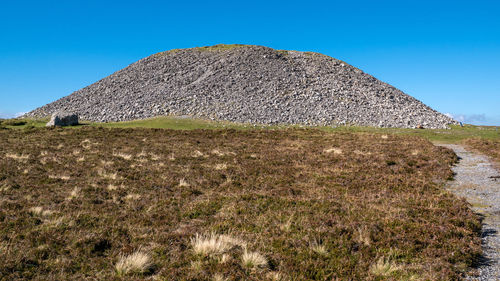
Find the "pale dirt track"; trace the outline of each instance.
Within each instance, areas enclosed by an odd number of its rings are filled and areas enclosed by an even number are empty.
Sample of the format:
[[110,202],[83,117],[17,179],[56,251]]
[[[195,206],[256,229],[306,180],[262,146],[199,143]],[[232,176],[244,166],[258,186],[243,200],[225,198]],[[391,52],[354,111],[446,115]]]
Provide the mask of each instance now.
[[493,166],[488,157],[467,150],[463,147],[459,145],[446,144],[442,145],[455,151],[460,160],[453,168],[455,175],[454,180],[448,183],[448,189],[460,197],[464,197],[472,206],[474,211],[484,216],[482,235],[482,239],[484,256],[478,268],[478,276],[471,276],[466,279],[471,280],[500,280],[500,239],[499,235],[500,229],[500,182],[499,173]]

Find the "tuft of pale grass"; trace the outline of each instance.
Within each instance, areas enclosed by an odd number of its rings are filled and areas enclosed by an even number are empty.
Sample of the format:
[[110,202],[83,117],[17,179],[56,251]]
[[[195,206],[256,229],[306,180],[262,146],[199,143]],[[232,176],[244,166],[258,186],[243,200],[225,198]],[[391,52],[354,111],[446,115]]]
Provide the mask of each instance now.
[[133,194],[129,194],[124,197],[125,200],[137,200],[141,198],[141,195],[139,194],[135,194],[131,193]]
[[220,157],[224,156],[224,153],[223,153],[216,149],[214,149],[210,152],[213,154]]
[[194,261],[191,261],[190,266],[193,271],[198,272],[202,270],[203,266],[203,265],[202,261],[198,260]]
[[15,160],[18,161],[24,162],[28,160],[30,156],[29,155],[21,154],[8,153],[4,156],[7,158],[10,158]]
[[363,244],[367,246],[370,246],[372,241],[371,240],[370,232],[365,228],[358,228],[358,242]]
[[322,255],[324,256],[328,254],[328,251],[326,247],[322,243],[317,241],[318,240],[315,240],[309,244],[311,245],[309,246],[311,250],[320,255]]
[[86,139],[84,140],[80,143],[83,148],[86,149],[90,149],[91,147],[91,143],[89,139]]
[[289,232],[291,229],[293,217],[291,217],[285,222],[280,224],[279,226],[280,230],[284,231],[285,232]]
[[41,214],[43,217],[48,217],[54,214],[56,212],[49,210],[43,210]]
[[122,158],[126,160],[130,160],[134,157],[133,156],[132,154],[129,154],[121,152],[116,152],[112,154],[114,155],[113,156]]
[[250,269],[263,268],[267,267],[268,263],[267,259],[264,256],[257,252],[250,252],[245,249],[242,256],[242,265],[247,268]]
[[98,175],[105,179],[107,179],[116,180],[118,177],[117,173],[106,173],[104,170],[100,169],[98,171]]
[[284,275],[279,272],[271,271],[272,272],[268,272],[266,275],[267,278],[272,281],[284,281],[285,279]]
[[148,159],[144,157],[140,157],[137,161],[137,162],[142,163],[147,163],[149,160]]
[[188,187],[191,185],[183,178],[181,179],[180,179],[179,183],[179,187]]
[[68,179],[70,179],[70,176],[64,175],[49,175],[48,177],[52,179],[70,180]]
[[388,135],[382,135],[381,138],[384,139],[388,139]]
[[110,166],[114,164],[114,163],[113,161],[109,161],[101,160],[101,164],[104,166]]
[[228,251],[235,246],[239,246],[246,249],[246,243],[240,240],[227,235],[219,235],[214,233],[210,233],[212,234],[204,235],[196,234],[191,240],[191,244],[195,253],[201,255],[205,256],[210,255],[219,255],[224,253]]
[[339,155],[343,153],[341,149],[337,148],[328,148],[330,149],[325,149],[324,152],[327,153],[332,153],[332,152],[337,155]]
[[214,281],[225,281],[229,280],[222,275],[223,274],[218,273],[214,274],[214,275],[212,279]]
[[398,271],[401,270],[401,267],[395,264],[388,259],[382,257],[378,259],[376,263],[372,264],[370,268],[370,273],[371,273],[376,276],[383,276],[385,277],[389,276],[393,273]]
[[152,265],[152,263],[150,255],[143,252],[139,248],[139,250],[127,256],[123,255],[120,255],[119,259],[115,266],[116,272],[120,275],[125,275],[131,273],[143,273],[147,271]]
[[37,207],[33,207],[29,209],[29,212],[33,215],[37,216],[48,217],[54,214],[56,212],[49,210],[44,210],[42,207],[38,206]]
[[[52,227],[58,227],[62,225],[67,219],[64,217],[60,217],[58,218],[52,219],[45,221],[46,225]],[[43,216],[47,216],[49,215],[45,215]],[[49,213],[52,214],[53,212]],[[44,212],[46,212],[45,210]]]
[[65,199],[67,200],[71,200],[78,197],[80,190],[79,188],[75,187],[71,192],[69,196]]
[[196,150],[192,153],[192,157],[196,158],[204,156],[204,154],[198,150]]
[[42,214],[43,210],[43,208],[39,206],[35,207],[33,207],[29,209],[29,211],[32,215],[36,215],[38,216]]
[[191,244],[195,253],[202,255],[221,254],[227,251],[231,248],[231,245],[224,242],[218,235],[214,234],[207,235],[207,236],[196,234],[194,238],[191,239]]
[[228,262],[231,258],[231,256],[227,254],[223,254],[218,260],[218,261],[220,264],[224,264]]
[[156,161],[160,160],[162,158],[158,155],[153,153],[149,153],[149,154],[151,158],[151,160]]
[[5,255],[9,249],[9,245],[3,242],[0,242],[0,255]]
[[215,169],[218,170],[223,170],[227,169],[227,164],[223,163],[221,164],[216,164]]

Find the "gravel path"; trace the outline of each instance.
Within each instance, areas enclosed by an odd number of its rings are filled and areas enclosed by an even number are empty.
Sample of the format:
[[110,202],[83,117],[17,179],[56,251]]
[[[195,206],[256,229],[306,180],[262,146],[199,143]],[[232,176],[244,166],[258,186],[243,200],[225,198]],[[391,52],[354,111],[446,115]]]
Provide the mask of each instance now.
[[483,241],[484,258],[479,267],[479,276],[472,277],[468,277],[467,280],[500,280],[500,239],[499,235],[500,227],[500,183],[499,172],[495,170],[487,156],[467,151],[460,145],[442,145],[453,150],[460,158],[459,163],[452,169],[456,173],[455,180],[449,183],[449,189],[457,195],[461,197],[465,197],[473,206],[473,210],[484,216],[482,237]]

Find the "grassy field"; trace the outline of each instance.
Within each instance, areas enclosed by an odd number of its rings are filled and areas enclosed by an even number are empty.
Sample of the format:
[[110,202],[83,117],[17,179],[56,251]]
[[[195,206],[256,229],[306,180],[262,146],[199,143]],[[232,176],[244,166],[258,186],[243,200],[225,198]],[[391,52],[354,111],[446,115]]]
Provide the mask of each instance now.
[[465,125],[464,127],[457,126],[453,126],[449,129],[442,129],[438,130],[428,129],[410,129],[388,128],[358,127],[340,127],[331,129],[325,128],[326,130],[330,131],[345,132],[343,131],[352,132],[359,132],[378,133],[387,134],[406,135],[422,137],[436,143],[462,143],[464,140],[472,138],[491,139],[500,139],[500,132],[499,127]]
[[[432,129],[410,129],[388,128],[362,127],[358,126],[320,127],[307,127],[329,132],[345,132],[366,133],[389,134],[417,136],[422,137],[434,142],[451,143],[458,143],[470,138],[495,139],[500,139],[500,132],[499,127],[465,125],[464,127],[456,126],[451,126],[451,129],[434,130]],[[187,118],[169,117],[160,117],[156,118],[126,122],[94,123],[91,126],[98,126],[110,128],[138,128],[142,127],[151,128],[176,129],[188,130],[195,129],[214,129],[229,128],[241,130],[250,129],[260,129],[267,130],[271,129],[304,128],[303,126],[276,126],[264,125],[258,126],[225,122],[218,122]]]
[[[366,133],[389,134],[419,136],[434,142],[451,143],[458,143],[470,138],[495,139],[500,139],[500,134],[499,127],[465,125],[464,127],[456,126],[451,126],[451,129],[436,130],[430,129],[408,129],[363,127],[358,126],[322,127],[313,127],[311,128],[329,132],[347,132]],[[140,127],[153,128],[176,129],[190,130],[191,129],[212,129],[229,128],[242,130],[249,129],[273,129],[304,128],[301,126],[271,126],[267,125],[257,126],[245,124],[239,124],[227,122],[218,122],[184,118],[186,119],[181,119],[177,117],[160,117],[156,118],[126,122],[97,123],[91,124],[94,126],[100,126],[110,128],[136,128]]]
[[[462,143],[465,139],[476,138],[491,140],[500,140],[500,127],[488,126],[481,126],[465,125],[464,127],[456,126],[451,126],[451,129],[434,130],[432,129],[410,129],[388,128],[362,127],[358,126],[320,127],[305,127],[330,132],[343,132],[364,133],[387,134],[406,135],[423,137],[433,142],[450,143]],[[82,121],[83,126],[92,126],[108,128],[153,128],[182,130],[205,129],[228,129],[247,130],[251,129],[270,130],[294,128],[304,128],[304,126],[287,126],[253,125],[219,121],[220,122],[197,119],[175,117],[160,117],[148,119],[123,122],[95,123]],[[4,127],[22,129],[36,127],[44,127],[47,119],[38,120],[24,119],[18,121],[23,121],[28,123],[15,126],[3,124]],[[16,119],[12,119],[8,122],[17,123]]]
[[[442,183],[453,175],[449,166],[457,160],[450,150],[432,145],[429,141],[411,136],[365,132],[329,132],[309,129],[255,130],[179,130],[104,128],[87,125],[74,128],[50,128],[0,129],[0,279],[69,280],[141,280],[147,278],[159,280],[457,280],[480,256],[480,221],[467,204],[444,190]],[[187,126],[176,123],[177,128]]]
[[44,127],[47,122],[50,120],[46,119],[0,119],[0,129],[4,128],[19,129],[28,129],[35,128]]

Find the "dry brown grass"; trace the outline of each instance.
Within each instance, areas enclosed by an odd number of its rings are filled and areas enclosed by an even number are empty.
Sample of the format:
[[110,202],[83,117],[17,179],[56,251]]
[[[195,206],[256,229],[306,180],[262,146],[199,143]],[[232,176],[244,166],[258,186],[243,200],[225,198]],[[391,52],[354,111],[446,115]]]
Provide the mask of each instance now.
[[499,168],[500,170],[500,140],[496,139],[494,140],[488,139],[474,138],[470,138],[472,139],[467,139],[463,141],[464,144],[470,148],[474,150],[484,154],[492,158],[497,164],[497,168]]
[[[107,129],[86,127],[77,129],[0,130],[0,277],[6,280],[142,280],[147,279],[170,280],[409,280],[457,280],[465,269],[476,261],[480,251],[480,223],[467,204],[444,190],[441,183],[452,175],[450,166],[456,159],[452,152],[418,138],[364,133],[328,133],[315,130],[274,130],[262,131],[208,130],[178,131],[151,129]],[[138,250],[149,257],[137,266],[128,258]],[[118,151],[135,157],[116,157]],[[30,155],[21,161],[16,158],[21,155]],[[217,169],[224,162],[225,168]]]
[[212,280],[215,281],[227,281],[229,280],[222,275],[223,274],[217,273],[214,275]]
[[387,277],[400,270],[401,270],[401,267],[395,264],[388,259],[381,257],[381,258],[377,260],[377,262],[373,264],[370,268],[370,273],[378,277]]
[[266,258],[261,254],[257,252],[252,252],[245,249],[242,256],[242,264],[245,268],[253,270],[260,268],[265,268],[268,266],[268,262]]
[[315,240],[311,242],[310,243],[310,249],[314,252],[320,255],[327,255],[328,253],[328,251],[326,247],[320,242],[316,240]]
[[113,156],[119,157],[124,159],[126,160],[130,160],[134,157],[133,156],[132,154],[129,154],[121,152],[117,152],[113,153]]
[[342,150],[338,148],[327,148],[329,149],[325,149],[324,152],[328,153],[341,154],[342,154]]
[[29,155],[19,154],[19,155],[15,153],[6,153],[5,157],[13,159],[18,161],[25,162],[29,159]]
[[125,275],[133,273],[138,273],[142,274],[150,269],[152,265],[152,263],[150,255],[145,253],[139,250],[129,255],[121,255],[118,261],[115,266],[118,275]]
[[223,163],[221,164],[216,164],[215,167],[216,170],[223,170],[227,169],[227,164]]

